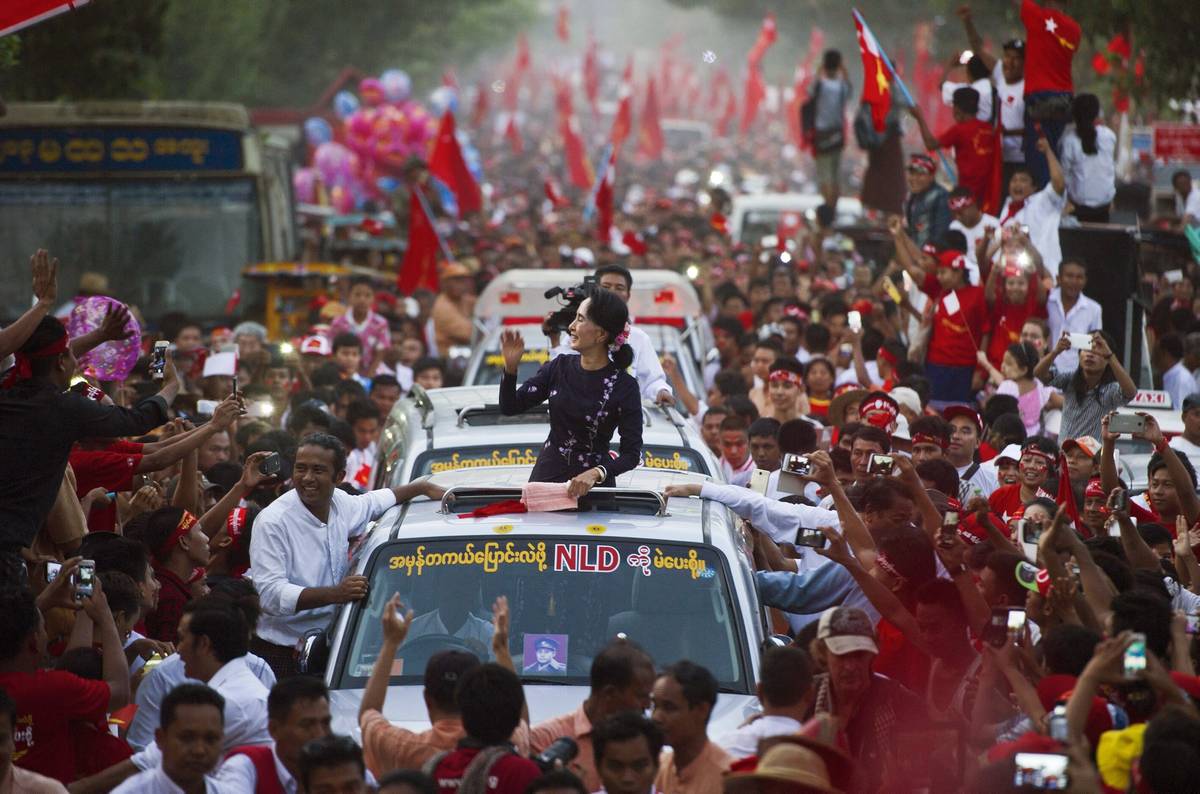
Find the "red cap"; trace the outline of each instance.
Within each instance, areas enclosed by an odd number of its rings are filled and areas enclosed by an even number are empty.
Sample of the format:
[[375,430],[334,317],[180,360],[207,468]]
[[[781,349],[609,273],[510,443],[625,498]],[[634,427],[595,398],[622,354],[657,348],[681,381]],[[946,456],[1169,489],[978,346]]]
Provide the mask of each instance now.
[[952,405],[943,410],[943,418],[948,421],[957,416],[963,416],[971,419],[977,427],[978,432],[982,435],[983,429],[982,421],[977,411],[965,405]]
[[1107,496],[1099,479],[1092,479],[1088,481],[1085,490],[1085,498],[1106,498]]
[[907,168],[911,171],[915,171],[930,175],[936,174],[936,164],[933,158],[927,154],[921,153],[915,153],[910,156]]
[[938,267],[948,268],[954,270],[965,270],[967,267],[967,258],[961,253],[954,250],[947,250],[938,254]]

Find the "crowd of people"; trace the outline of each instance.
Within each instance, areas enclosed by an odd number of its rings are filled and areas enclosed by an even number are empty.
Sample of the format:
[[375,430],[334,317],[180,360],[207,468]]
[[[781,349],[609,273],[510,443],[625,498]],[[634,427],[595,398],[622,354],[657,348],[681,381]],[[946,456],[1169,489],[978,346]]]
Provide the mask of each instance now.
[[[92,332],[72,338],[58,317],[57,262],[44,250],[31,258],[33,308],[0,331],[0,357],[11,357],[0,400],[0,626],[0,792],[30,792],[525,792],[693,793],[768,791],[1189,791],[1200,776],[1200,694],[1195,638],[1199,628],[1200,316],[1195,267],[1139,275],[1154,304],[1147,325],[1153,369],[1180,416],[1182,432],[1169,437],[1152,414],[1123,411],[1139,387],[1123,366],[1100,305],[1085,294],[1096,264],[1063,253],[1059,226],[1107,220],[1116,189],[1113,132],[1101,123],[1097,97],[1073,92],[1072,63],[1081,31],[1060,2],[1019,2],[1023,34],[990,55],[967,7],[960,10],[970,57],[955,59],[942,90],[955,122],[937,133],[915,109],[914,154],[901,160],[870,151],[862,196],[877,192],[889,162],[907,185],[880,205],[878,246],[838,226],[834,206],[852,167],[839,134],[853,90],[838,52],[827,53],[814,97],[812,155],[798,171],[776,165],[785,132],[778,123],[620,168],[614,233],[596,243],[590,216],[542,186],[557,130],[532,107],[521,134],[544,144],[515,151],[506,138],[478,140],[495,194],[490,215],[440,220],[452,258],[439,268],[438,289],[402,295],[357,278],[314,305],[304,334],[281,340],[250,319],[228,328],[173,312],[143,326],[144,355],[125,379],[104,382],[79,361],[92,349],[127,338],[129,321],[154,307],[116,309]],[[641,400],[677,408],[720,462],[723,482],[669,486],[666,497],[711,499],[736,513],[778,644],[763,652],[755,687],[761,709],[727,736],[707,733],[719,688],[713,673],[685,659],[654,659],[624,637],[594,650],[588,698],[576,709],[533,725],[509,647],[507,601],[498,599],[488,631],[494,662],[457,649],[434,654],[422,675],[430,729],[410,732],[383,716],[394,659],[413,622],[396,597],[382,613],[383,644],[357,709],[362,741],[332,733],[329,689],[298,661],[297,644],[367,592],[367,579],[350,571],[351,546],[373,520],[397,503],[444,493],[429,479],[378,489],[379,436],[395,404],[410,391],[457,384],[463,372],[456,350],[475,341],[475,296],[491,278],[516,267],[589,267],[598,285],[545,369],[518,385],[523,340],[504,335],[501,408],[515,414],[551,396],[552,433],[531,479],[562,483],[573,500],[639,464]],[[691,272],[715,340],[697,388],[671,354],[659,356],[625,306],[644,268]],[[800,226],[763,243],[731,240],[726,225],[730,192],[676,176],[726,170],[729,186],[763,174],[771,190],[813,189],[828,201]],[[1148,452],[1145,493],[1131,494],[1117,447],[1123,437]],[[1173,180],[1179,225],[1200,225],[1200,191],[1183,172]],[[939,171],[939,148],[950,152],[955,182]],[[417,186],[430,176],[417,164],[406,175]],[[152,353],[155,339],[170,343],[161,363]]]

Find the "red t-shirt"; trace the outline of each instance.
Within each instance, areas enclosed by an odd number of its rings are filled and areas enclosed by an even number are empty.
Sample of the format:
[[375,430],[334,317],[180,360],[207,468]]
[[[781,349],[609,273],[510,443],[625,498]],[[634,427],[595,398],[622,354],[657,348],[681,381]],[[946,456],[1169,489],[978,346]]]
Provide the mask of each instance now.
[[16,703],[13,762],[18,766],[55,779],[65,784],[74,782],[77,776],[75,757],[76,748],[72,739],[71,725],[73,721],[97,722],[105,720],[110,696],[109,686],[104,681],[92,681],[64,671],[39,670],[32,673],[16,672],[0,673],[0,685]]
[[1021,8],[1021,19],[1026,31],[1024,96],[1045,91],[1073,93],[1072,62],[1081,39],[1081,29],[1077,22],[1061,11],[1046,9],[1029,0],[1023,0]]
[[[69,462],[76,475],[76,492],[80,499],[95,488],[103,488],[107,491],[127,491],[132,489],[132,478],[142,460],[141,445],[128,442],[116,442],[105,450],[97,451],[76,449],[69,454]],[[114,532],[116,528],[116,506],[114,501],[106,505],[93,508],[87,516],[89,532]]]
[[[1023,509],[1024,503],[1020,494],[1021,483],[1017,483],[1009,485],[1002,486],[994,491],[989,497],[989,505],[993,513],[1001,517],[1005,523],[1013,517],[1018,511]],[[1055,498],[1053,496],[1039,487],[1036,494],[1037,497]]]
[[987,213],[995,212],[999,206],[999,185],[996,178],[999,165],[998,133],[991,124],[974,117],[966,121],[954,123],[937,138],[941,147],[953,148],[958,175],[958,184],[971,190],[979,206]]
[[[982,287],[966,285],[955,290],[960,310],[952,315],[947,312],[944,300],[945,295],[939,289],[932,290],[928,279],[922,288],[936,303],[931,336],[927,357],[928,362],[936,365],[960,367],[974,367],[977,363],[976,352],[979,348],[987,318],[987,309]],[[937,286],[936,278],[932,286]]]
[[177,642],[179,621],[183,613],[183,607],[192,597],[188,584],[168,569],[155,567],[155,576],[161,586],[155,611],[145,618],[146,635],[153,639],[165,642]]
[[[509,753],[498,758],[491,766],[488,776],[487,791],[503,794],[523,794],[530,782],[542,775],[541,771],[535,763],[514,753]],[[461,747],[447,754],[438,764],[433,773],[435,786],[440,792],[448,789],[457,790],[468,765],[480,751],[478,747]]]
[[[1019,342],[1022,327],[1030,317],[1047,318],[1047,313],[1043,303],[1039,303],[1036,281],[1031,276],[1025,304],[1010,304],[1002,294],[990,311],[986,330],[991,334],[987,354],[992,365],[999,369],[1004,354],[1010,345]],[[996,288],[1003,294],[1003,282]]]

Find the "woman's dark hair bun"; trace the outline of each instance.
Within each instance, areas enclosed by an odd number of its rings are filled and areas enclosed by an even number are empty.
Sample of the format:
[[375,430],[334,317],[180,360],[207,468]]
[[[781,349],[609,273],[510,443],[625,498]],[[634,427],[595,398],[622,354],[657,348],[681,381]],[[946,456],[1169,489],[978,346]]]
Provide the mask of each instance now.
[[[610,345],[621,335],[629,321],[629,313],[625,302],[613,292],[598,287],[591,292],[588,316],[592,321],[606,332]],[[614,364],[622,370],[633,364],[633,349],[626,343],[614,352],[610,352]]]
[[611,354],[614,365],[620,369],[625,370],[633,364],[634,354],[632,347],[627,343],[621,346],[617,351]]

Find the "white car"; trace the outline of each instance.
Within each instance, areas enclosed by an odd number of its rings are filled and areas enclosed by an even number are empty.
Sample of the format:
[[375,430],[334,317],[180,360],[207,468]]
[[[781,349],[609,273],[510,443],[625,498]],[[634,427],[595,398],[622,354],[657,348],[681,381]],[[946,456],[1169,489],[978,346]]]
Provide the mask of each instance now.
[[[785,213],[798,213],[811,221],[815,219],[816,209],[825,202],[821,194],[787,193],[768,193],[764,194],[742,194],[734,197],[729,220],[730,235],[735,242],[757,245],[763,237],[776,235],[781,216]],[[838,199],[835,226],[850,226],[861,222],[864,212],[859,198],[842,197]]]
[[[499,385],[503,374],[503,358],[500,351],[500,335],[504,329],[516,330],[523,337],[526,349],[518,369],[517,382],[523,382],[537,372],[539,368],[550,360],[550,344],[540,324],[524,324],[492,329],[474,348],[465,370],[463,384],[468,386],[481,385]],[[695,395],[705,395],[702,374],[678,330],[669,325],[639,324],[638,328],[645,332],[660,356],[669,354],[676,360],[682,377],[689,391]]]
[[[686,658],[708,668],[720,683],[720,695],[708,727],[711,737],[733,730],[756,710],[755,686],[766,629],[754,581],[751,555],[728,510],[707,500],[675,499],[667,503],[660,493],[668,484],[702,480],[698,475],[637,469],[624,477],[620,488],[594,488],[576,511],[461,518],[457,515],[498,501],[518,498],[531,470],[528,466],[507,466],[487,470],[467,469],[435,475],[433,481],[449,490],[441,504],[422,498],[387,511],[355,550],[351,569],[369,580],[368,598],[339,609],[329,631],[307,637],[301,663],[311,672],[321,669],[330,689],[334,732],[360,737],[356,713],[381,644],[380,614],[394,592],[416,615],[393,666],[384,714],[391,723],[417,731],[430,726],[422,695],[422,675],[429,656],[446,649],[470,650],[482,659],[491,659],[491,605],[498,596],[507,596],[510,607],[509,650],[525,685],[531,724],[572,711],[588,696],[591,659],[609,641],[621,634],[641,645],[662,666]],[[532,672],[537,642],[552,640],[561,672]],[[457,625],[452,635],[432,630],[447,624]]]
[[[505,416],[499,411],[498,385],[456,387],[424,391],[418,386],[395,406],[381,434],[375,480],[377,487],[394,487],[427,475],[462,469],[478,469],[509,465],[533,465],[550,429],[548,407],[545,403],[516,416]],[[675,411],[643,403],[643,468],[690,472],[722,480],[721,467],[696,430]]]
[[[575,287],[582,284],[593,271],[581,269],[514,269],[499,274],[484,288],[475,305],[475,344],[494,329],[504,325],[541,325],[547,314],[565,306],[561,297],[545,297],[550,289]],[[700,364],[714,344],[712,332],[696,289],[684,274],[664,269],[633,270],[633,286],[628,305],[631,319],[644,330],[653,325],[666,325],[676,328],[695,362]]]
[[[1121,414],[1146,413],[1155,419],[1167,440],[1183,433],[1184,428],[1180,410],[1173,406],[1169,392],[1156,390],[1139,390],[1128,404],[1117,412]],[[1148,490],[1149,480],[1147,468],[1154,453],[1153,447],[1144,440],[1121,435],[1114,446],[1119,454],[1118,475],[1125,479],[1134,495]]]

